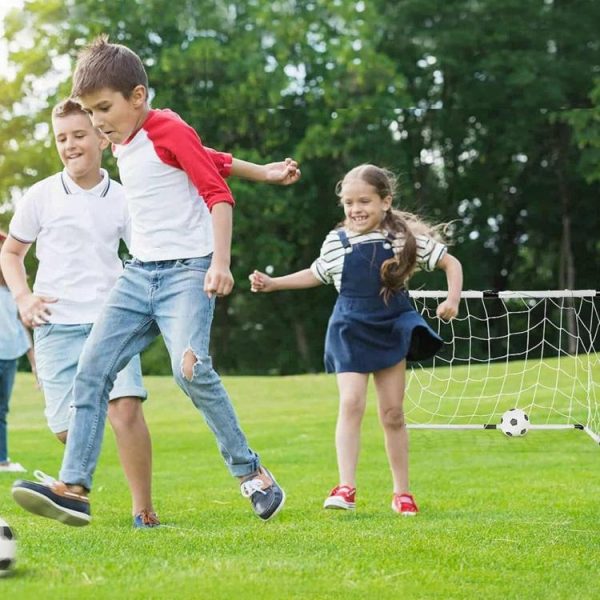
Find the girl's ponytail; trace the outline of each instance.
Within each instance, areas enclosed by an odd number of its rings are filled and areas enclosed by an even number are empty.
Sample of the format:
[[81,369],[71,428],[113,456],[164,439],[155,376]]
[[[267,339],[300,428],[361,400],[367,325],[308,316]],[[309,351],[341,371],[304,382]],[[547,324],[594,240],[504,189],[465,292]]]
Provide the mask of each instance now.
[[381,292],[386,302],[395,293],[405,287],[407,281],[415,270],[417,262],[417,243],[414,233],[405,217],[404,213],[393,209],[389,209],[382,223],[381,227],[395,238],[403,241],[399,252],[395,253],[394,257],[388,259],[382,263],[380,273],[383,286]]

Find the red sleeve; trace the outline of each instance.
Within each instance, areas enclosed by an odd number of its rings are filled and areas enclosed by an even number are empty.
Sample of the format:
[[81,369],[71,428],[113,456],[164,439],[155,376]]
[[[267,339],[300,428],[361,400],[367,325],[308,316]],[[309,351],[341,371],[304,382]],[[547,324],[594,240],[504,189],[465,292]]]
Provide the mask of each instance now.
[[233,158],[232,154],[218,151],[206,146],[203,148],[205,148],[220,174],[224,179],[228,178],[231,174],[232,164]]
[[[153,111],[152,117],[145,122],[144,127],[161,161],[175,168],[179,168],[185,172],[211,211],[215,204],[223,202],[235,205],[231,191],[220,173],[227,170],[227,155],[207,150],[203,145],[196,131],[172,111]],[[229,170],[232,164],[229,160]]]

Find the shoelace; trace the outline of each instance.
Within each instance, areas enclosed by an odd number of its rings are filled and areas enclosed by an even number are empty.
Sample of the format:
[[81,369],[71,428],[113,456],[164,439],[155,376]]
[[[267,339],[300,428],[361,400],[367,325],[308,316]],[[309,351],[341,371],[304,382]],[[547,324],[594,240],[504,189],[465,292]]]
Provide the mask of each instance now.
[[45,485],[50,486],[56,482],[57,480],[40,470],[35,470],[33,473],[34,477],[41,483]]
[[252,496],[255,492],[259,492],[265,496],[267,492],[263,490],[264,482],[259,478],[255,478],[250,480],[246,481],[241,484],[241,492],[244,497],[248,497]]
[[155,526],[160,524],[159,520],[156,513],[147,510],[143,510],[137,515],[141,521],[145,525],[153,525]]

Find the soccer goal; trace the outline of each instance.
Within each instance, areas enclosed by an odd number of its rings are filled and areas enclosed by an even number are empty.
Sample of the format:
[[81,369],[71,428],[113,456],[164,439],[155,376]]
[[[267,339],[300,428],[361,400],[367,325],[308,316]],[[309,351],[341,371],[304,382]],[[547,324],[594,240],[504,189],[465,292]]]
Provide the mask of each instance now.
[[448,323],[436,318],[436,306],[448,295],[442,291],[410,291],[411,296],[416,307],[445,340],[443,348],[432,361],[413,365],[407,376],[405,411],[408,428],[469,429],[496,429],[504,412],[512,408],[520,408],[528,414],[532,429],[577,429],[585,431],[596,443],[600,442],[600,294],[594,290],[560,291],[509,291],[493,292],[463,291],[459,316]]

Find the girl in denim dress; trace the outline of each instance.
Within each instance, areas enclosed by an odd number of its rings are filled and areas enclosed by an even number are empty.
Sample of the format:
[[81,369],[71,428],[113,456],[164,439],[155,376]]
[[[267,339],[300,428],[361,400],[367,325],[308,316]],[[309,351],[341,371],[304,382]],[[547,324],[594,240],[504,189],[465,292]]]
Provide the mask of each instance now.
[[407,281],[417,268],[429,271],[438,268],[446,272],[449,296],[437,308],[437,317],[450,320],[457,315],[462,285],[462,269],[458,260],[448,253],[446,245],[439,240],[435,229],[415,216],[392,208],[396,180],[390,172],[369,164],[355,167],[339,182],[336,190],[346,217],[326,238],[319,257],[309,268],[286,276],[272,278],[256,270],[250,277],[252,291],[259,292],[304,288],[333,283],[339,293],[327,330],[325,346],[325,371],[336,373],[340,399],[336,436],[339,481],[324,502],[324,508],[351,510],[355,508],[356,486],[356,468],[359,454],[361,422],[365,411],[368,380],[372,372],[377,394],[379,415],[384,432],[386,450],[393,478],[392,510],[402,515],[413,516],[419,512],[409,487],[408,466],[408,439],[403,410],[406,360],[424,360],[434,355],[444,343],[413,307],[406,290]]

